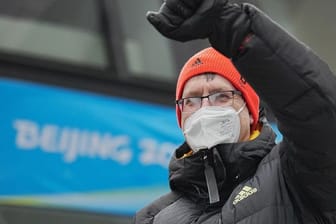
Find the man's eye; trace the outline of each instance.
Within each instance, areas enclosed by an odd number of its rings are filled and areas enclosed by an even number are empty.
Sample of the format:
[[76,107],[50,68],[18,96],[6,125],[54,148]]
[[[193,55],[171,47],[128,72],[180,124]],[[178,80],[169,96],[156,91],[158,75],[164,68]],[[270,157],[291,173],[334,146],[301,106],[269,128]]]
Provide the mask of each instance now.
[[189,107],[193,107],[197,105],[199,101],[199,99],[197,98],[187,98],[185,99],[184,100],[184,106]]
[[218,93],[216,96],[216,101],[227,101],[232,98],[231,97],[228,93]]
[[185,99],[184,102],[185,105],[189,105],[193,103],[192,102],[190,99]]

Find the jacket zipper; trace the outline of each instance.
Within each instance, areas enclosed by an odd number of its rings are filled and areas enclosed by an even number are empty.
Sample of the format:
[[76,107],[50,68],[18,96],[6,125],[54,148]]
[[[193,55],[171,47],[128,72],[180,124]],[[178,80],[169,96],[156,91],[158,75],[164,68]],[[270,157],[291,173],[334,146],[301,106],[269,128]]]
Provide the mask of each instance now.
[[203,152],[203,159],[205,168],[204,171],[205,176],[208,190],[210,204],[212,204],[216,203],[220,201],[219,193],[216,179],[214,170],[210,163],[211,162],[210,159],[212,158],[210,154],[212,152],[209,150],[207,150]]

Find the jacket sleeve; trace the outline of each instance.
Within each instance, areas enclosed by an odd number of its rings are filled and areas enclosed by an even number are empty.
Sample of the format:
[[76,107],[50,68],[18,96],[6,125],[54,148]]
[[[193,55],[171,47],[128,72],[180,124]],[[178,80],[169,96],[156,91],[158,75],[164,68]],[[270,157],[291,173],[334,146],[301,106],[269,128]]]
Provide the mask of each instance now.
[[255,89],[261,98],[270,107],[278,122],[278,127],[284,137],[280,145],[281,150],[286,156],[282,157],[285,175],[298,183],[297,191],[303,192],[315,206],[324,211],[336,210],[336,79],[329,68],[314,52],[283,29],[259,10],[250,5],[245,5],[245,13],[248,13],[251,21],[251,38],[245,43],[243,51],[233,59],[233,63],[244,77]]

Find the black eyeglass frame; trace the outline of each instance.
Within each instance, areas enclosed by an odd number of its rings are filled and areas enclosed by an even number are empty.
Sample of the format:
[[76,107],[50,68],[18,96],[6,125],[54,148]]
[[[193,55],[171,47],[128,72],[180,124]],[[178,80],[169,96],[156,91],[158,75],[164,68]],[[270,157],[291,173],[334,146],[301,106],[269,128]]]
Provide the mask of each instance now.
[[210,101],[209,97],[219,93],[224,93],[231,92],[232,94],[232,98],[231,98],[232,100],[235,95],[243,96],[242,95],[242,93],[240,91],[236,90],[228,90],[224,91],[221,91],[215,92],[205,96],[195,96],[182,98],[178,100],[175,101],[175,102],[178,106],[179,109],[182,113],[183,109],[183,104],[184,100],[192,98],[199,98],[201,103],[205,97],[206,98]]

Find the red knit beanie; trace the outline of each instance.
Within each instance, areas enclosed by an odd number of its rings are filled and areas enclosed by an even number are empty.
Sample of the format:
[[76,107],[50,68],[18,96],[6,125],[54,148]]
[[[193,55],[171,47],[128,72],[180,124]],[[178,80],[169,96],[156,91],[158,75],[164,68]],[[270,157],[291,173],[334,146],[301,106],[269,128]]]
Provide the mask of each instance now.
[[[258,122],[259,114],[259,98],[254,90],[245,80],[239,73],[234,66],[230,60],[212,48],[206,48],[193,56],[186,62],[182,69],[178,78],[176,90],[176,100],[181,99],[184,87],[186,82],[191,78],[198,75],[206,73],[214,73],[219,75],[230,81],[233,86],[242,93],[244,99],[247,105],[247,107],[252,116],[254,120],[252,127],[254,130]],[[178,123],[181,128],[181,112],[176,104],[176,110]]]

